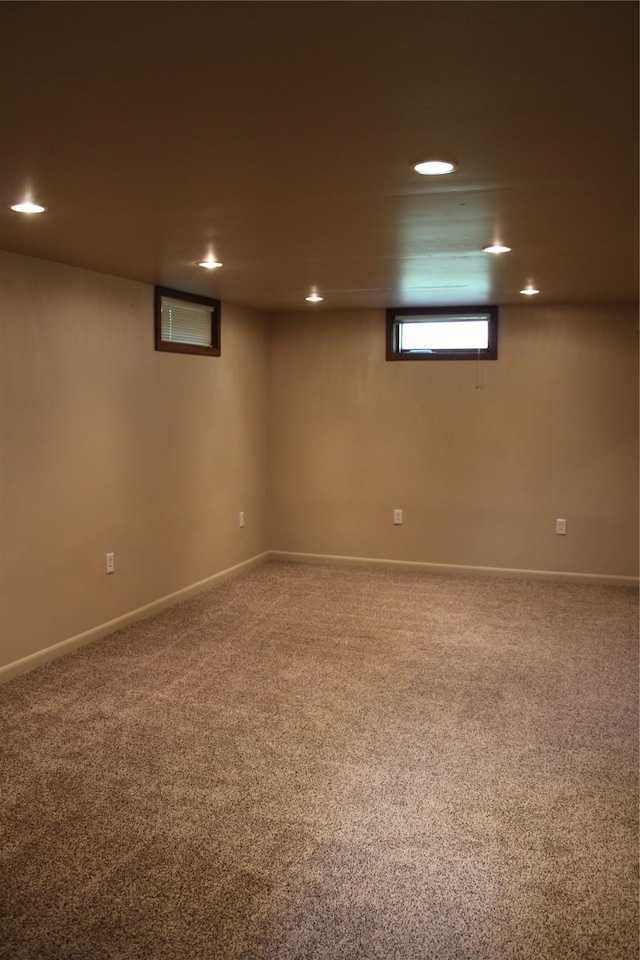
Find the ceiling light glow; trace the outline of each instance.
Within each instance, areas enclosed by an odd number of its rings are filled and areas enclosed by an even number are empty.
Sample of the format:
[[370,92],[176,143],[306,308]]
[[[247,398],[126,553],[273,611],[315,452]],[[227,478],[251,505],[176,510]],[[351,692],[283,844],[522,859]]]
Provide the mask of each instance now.
[[319,295],[314,290],[310,295],[306,297],[306,301],[314,303],[321,302],[323,299],[323,297]]
[[414,170],[418,173],[424,175],[436,176],[448,174],[458,169],[457,163],[452,160],[433,158],[414,164]]
[[46,208],[43,206],[31,201],[24,201],[11,206],[12,211],[25,214],[36,214],[44,212]]
[[197,262],[197,265],[205,269],[212,270],[221,267],[223,263],[212,258],[208,259],[203,261]]
[[531,284],[530,283],[527,287],[520,290],[520,293],[527,296],[537,295],[540,291]]
[[482,251],[493,254],[500,254],[510,252],[511,248],[507,246],[500,243],[493,243],[482,248]]

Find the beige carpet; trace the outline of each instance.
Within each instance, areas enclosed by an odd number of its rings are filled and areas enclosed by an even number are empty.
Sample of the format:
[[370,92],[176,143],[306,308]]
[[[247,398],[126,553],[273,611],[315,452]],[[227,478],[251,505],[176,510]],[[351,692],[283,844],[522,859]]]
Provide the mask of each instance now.
[[637,596],[625,588],[445,577],[275,562],[14,681],[1,689],[2,899],[0,954],[3,958],[295,960],[626,960],[637,957]]

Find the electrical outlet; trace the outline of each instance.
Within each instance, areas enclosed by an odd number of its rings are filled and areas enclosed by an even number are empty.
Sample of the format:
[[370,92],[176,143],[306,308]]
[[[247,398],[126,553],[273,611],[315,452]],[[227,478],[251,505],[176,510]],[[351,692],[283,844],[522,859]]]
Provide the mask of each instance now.
[[556,519],[556,534],[561,535],[566,535],[567,531],[566,527],[567,523],[566,519]]
[[106,574],[113,574],[115,569],[115,562],[114,553],[112,552],[106,554]]
[[403,509],[394,509],[393,514],[393,521],[394,525],[403,525]]
[[242,527],[241,528],[245,526],[245,512],[240,510],[239,515],[239,527]]

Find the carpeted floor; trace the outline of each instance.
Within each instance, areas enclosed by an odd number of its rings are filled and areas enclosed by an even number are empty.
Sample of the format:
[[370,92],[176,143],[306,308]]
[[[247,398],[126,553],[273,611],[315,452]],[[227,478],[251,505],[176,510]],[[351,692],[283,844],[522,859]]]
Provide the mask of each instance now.
[[627,588],[431,576],[405,572],[273,563],[11,682],[0,690],[3,825],[1,878],[1,958],[196,960],[627,960],[638,957],[637,912],[637,595]]

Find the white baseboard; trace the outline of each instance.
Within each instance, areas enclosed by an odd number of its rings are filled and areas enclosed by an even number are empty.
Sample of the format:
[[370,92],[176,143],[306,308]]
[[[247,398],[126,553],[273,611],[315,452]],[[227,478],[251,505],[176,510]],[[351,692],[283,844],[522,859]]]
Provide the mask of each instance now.
[[246,573],[253,567],[271,559],[302,563],[335,564],[426,572],[451,575],[501,577],[632,587],[637,589],[640,582],[637,577],[569,572],[428,563],[424,562],[318,554],[275,550],[262,553],[202,580],[89,630],[60,642],[0,668],[0,684],[62,656],[84,645],[108,635],[131,623],[149,616],[205,590]]
[[78,648],[110,634],[131,623],[149,616],[205,590],[246,573],[249,569],[266,561],[270,555],[267,551],[246,560],[194,584],[172,593],[94,628],[60,642],[0,668],[0,684],[62,656]]
[[529,579],[591,584],[621,586],[636,588],[640,585],[640,578],[634,577],[572,572],[533,570],[524,569],[430,563],[425,562],[342,556],[271,550],[268,555],[270,559],[275,559],[303,563],[336,564],[373,567],[385,569],[398,569],[449,575],[500,577],[519,579]]

